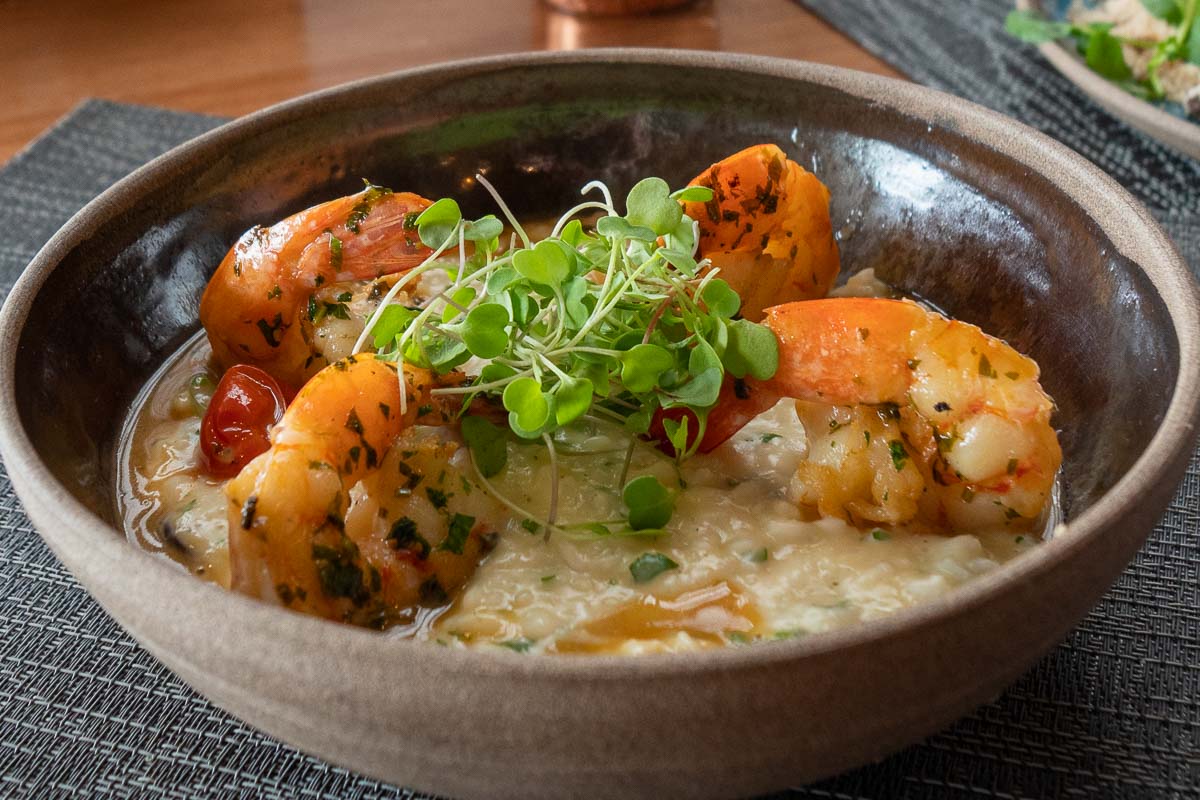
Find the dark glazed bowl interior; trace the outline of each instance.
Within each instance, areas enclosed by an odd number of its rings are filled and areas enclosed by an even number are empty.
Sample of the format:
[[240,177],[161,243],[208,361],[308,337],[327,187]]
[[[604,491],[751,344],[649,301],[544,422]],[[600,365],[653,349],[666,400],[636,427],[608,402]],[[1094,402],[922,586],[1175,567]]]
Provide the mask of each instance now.
[[197,329],[197,303],[207,278],[237,235],[253,224],[268,223],[316,202],[357,190],[363,179],[432,197],[455,196],[469,214],[494,210],[483,190],[466,179],[484,172],[520,215],[543,216],[572,204],[586,181],[603,178],[619,197],[640,177],[654,173],[679,186],[714,160],[755,142],[775,142],[829,185],[845,273],[873,266],[884,279],[1006,339],[1040,363],[1046,388],[1057,401],[1065,455],[1065,512],[1074,516],[1128,470],[1156,429],[1170,400],[1179,355],[1164,306],[1145,278],[1059,188],[1043,177],[1014,170],[1011,161],[954,132],[885,108],[863,115],[860,100],[828,86],[718,69],[681,69],[670,64],[517,66],[493,72],[486,81],[412,78],[396,86],[389,102],[361,104],[350,91],[229,149],[213,162],[190,165],[64,260],[43,287],[21,339],[17,368],[21,417],[64,486],[95,511],[111,521],[113,443],[131,396],[168,354]]

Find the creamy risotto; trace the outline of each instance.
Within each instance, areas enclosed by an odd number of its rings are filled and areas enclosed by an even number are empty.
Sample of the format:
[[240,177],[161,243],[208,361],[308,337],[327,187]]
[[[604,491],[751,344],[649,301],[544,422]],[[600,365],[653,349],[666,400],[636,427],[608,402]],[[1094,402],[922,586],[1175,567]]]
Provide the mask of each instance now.
[[789,639],[861,623],[939,596],[1036,546],[1047,520],[1061,453],[1036,363],[996,337],[894,294],[866,271],[833,288],[840,268],[825,186],[773,145],[756,145],[713,165],[680,191],[653,177],[637,182],[619,210],[607,185],[588,184],[590,196],[553,222],[523,229],[483,175],[476,176],[505,217],[464,218],[457,204],[371,186],[246,233],[218,265],[199,306],[204,333],[174,355],[145,387],[130,414],[118,456],[119,508],[132,541],[208,581],[286,609],[441,645],[551,654],[675,652]]
[[[835,629],[882,616],[943,594],[1036,545],[1041,535],[998,529],[954,536],[923,534],[899,528],[857,527],[837,518],[816,518],[798,504],[797,466],[806,453],[806,437],[790,402],[782,401],[708,456],[693,458],[680,466],[647,444],[635,451],[635,471],[654,474],[681,493],[668,538],[651,542],[630,538],[600,541],[556,536],[547,541],[529,522],[498,509],[490,521],[499,537],[466,589],[453,602],[431,603],[392,633],[453,646],[488,643],[522,651],[561,653],[636,653],[670,651],[789,638]],[[209,348],[197,339],[166,367],[134,411],[122,461],[121,512],[134,543],[167,557],[206,580],[229,587],[227,511],[220,481],[206,476],[197,459],[200,419],[196,413],[196,375],[211,377]],[[560,498],[571,523],[621,516],[621,501],[617,487],[628,438],[615,424],[587,420],[562,434],[559,454]],[[545,515],[550,466],[544,448],[509,443],[509,466],[496,486],[535,513]],[[647,555],[666,557],[673,566],[640,583],[629,567]],[[421,428],[412,437],[443,437],[444,428]],[[861,277],[850,285],[854,294],[876,290]]]

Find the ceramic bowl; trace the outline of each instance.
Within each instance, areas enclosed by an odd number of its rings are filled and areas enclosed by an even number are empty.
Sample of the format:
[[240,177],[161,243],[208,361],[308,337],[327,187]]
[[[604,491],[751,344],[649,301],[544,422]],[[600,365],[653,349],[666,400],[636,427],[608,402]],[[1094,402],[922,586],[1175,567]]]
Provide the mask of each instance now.
[[[305,751],[386,781],[453,795],[481,797],[634,797],[743,795],[814,780],[881,757],[937,730],[999,693],[1068,632],[1118,576],[1158,519],[1191,454],[1199,401],[1196,292],[1183,262],[1143,207],[1104,174],[1051,139],[980,107],[912,84],[804,63],[728,55],[628,50],[510,56],[411,70],[318,93],[245,117],[173,150],[115,185],[73,218],[33,260],[0,313],[0,448],[24,505],[48,544],[87,589],[144,647],[215,704]],[[563,207],[588,179],[600,177],[620,191],[648,173],[678,184],[718,157],[758,141],[776,141],[828,183],[846,271],[866,268],[1013,343],[1039,360],[1062,428],[1065,521],[1051,540],[946,597],[858,627],[797,640],[692,654],[638,657],[545,657],[414,644],[270,607],[201,582],[126,543],[114,515],[114,440],[133,394],[165,357],[197,329],[197,302],[207,277],[241,231],[359,186],[360,177],[434,197],[454,193],[471,214],[486,208],[486,196],[462,181],[482,169],[526,215]]]

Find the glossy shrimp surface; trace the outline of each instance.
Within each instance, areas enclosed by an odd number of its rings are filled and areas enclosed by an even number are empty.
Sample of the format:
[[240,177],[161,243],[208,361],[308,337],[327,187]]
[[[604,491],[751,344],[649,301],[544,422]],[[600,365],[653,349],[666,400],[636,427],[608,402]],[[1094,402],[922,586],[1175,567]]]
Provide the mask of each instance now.
[[[392,443],[415,424],[439,425],[449,418],[430,394],[435,378],[416,368],[405,369],[406,403],[402,409],[396,365],[370,356],[354,356],[325,368],[304,386],[272,433],[272,448],[249,463],[227,486],[232,589],[326,618],[383,626],[422,601],[443,599],[470,575],[486,543],[474,516],[450,508],[447,467],[458,445],[449,441],[427,442],[401,453]],[[352,491],[361,480],[367,488],[368,503],[375,512],[366,517],[353,507]],[[421,484],[422,493],[414,500],[414,476],[439,476]]]
[[741,295],[743,317],[759,322],[765,308],[782,303],[826,296],[839,273],[839,257],[829,213],[830,192],[816,177],[791,160],[775,145],[761,144],[740,151],[711,166],[692,181],[691,185],[713,189],[711,201],[685,203],[685,212],[699,223],[699,253],[721,269],[721,276]]
[[780,362],[777,374],[757,390],[766,398],[789,397],[802,401],[799,410],[809,437],[809,459],[799,472],[806,499],[825,513],[863,521],[899,523],[915,519],[942,532],[1000,526],[1027,528],[1039,518],[1048,501],[1062,455],[1051,421],[1054,405],[1040,385],[1037,363],[972,325],[947,319],[908,301],[859,298],[842,298],[789,304],[768,309],[766,323],[780,340]]
[[314,206],[270,226],[252,228],[230,249],[207,286],[201,302],[200,316],[217,362],[226,367],[242,362],[260,367],[285,384],[299,386],[326,363],[315,355],[312,343],[312,298],[315,292],[343,282],[370,279],[407,270],[420,264],[430,253],[416,236],[415,219],[430,202],[412,193],[396,193],[374,186],[359,193]]

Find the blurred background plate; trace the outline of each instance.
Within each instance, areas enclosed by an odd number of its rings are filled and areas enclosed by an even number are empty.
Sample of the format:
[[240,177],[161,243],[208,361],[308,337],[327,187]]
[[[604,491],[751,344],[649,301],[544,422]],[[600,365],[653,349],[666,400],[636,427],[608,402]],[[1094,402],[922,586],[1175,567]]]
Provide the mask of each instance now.
[[[1060,42],[1048,42],[1037,47],[1052,65],[1093,99],[1111,113],[1150,136],[1194,158],[1200,159],[1200,124],[1189,121],[1179,104],[1166,102],[1158,103],[1144,100],[1129,93],[1090,69],[1075,49]],[[1016,5],[1018,9],[1039,11],[1051,18],[1065,20],[1072,0],[1017,0]]]

